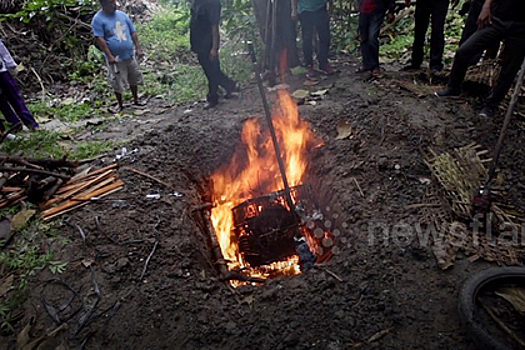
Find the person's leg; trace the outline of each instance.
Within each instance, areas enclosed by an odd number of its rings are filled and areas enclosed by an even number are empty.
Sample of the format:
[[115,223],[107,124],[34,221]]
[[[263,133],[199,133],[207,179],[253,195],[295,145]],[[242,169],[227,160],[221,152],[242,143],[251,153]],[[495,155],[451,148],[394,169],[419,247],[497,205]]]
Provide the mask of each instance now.
[[319,66],[320,70],[325,70],[328,65],[328,58],[331,38],[330,27],[330,19],[326,7],[324,7],[319,10],[315,12],[315,26],[319,39]]
[[16,113],[16,119],[12,115],[8,117],[6,114],[6,118],[11,124],[16,124],[20,121],[30,129],[37,129],[39,126],[28,109],[24,102],[20,91],[15,80],[9,72],[0,73],[1,79],[0,77],[1,82],[0,87],[3,91],[3,95],[7,101],[11,106],[12,110]]
[[124,109],[123,102],[122,94],[119,92],[115,91],[115,94],[117,101],[120,112],[121,111]]
[[128,79],[134,102],[135,105],[139,105],[141,104],[138,97],[138,85],[143,85],[143,79],[142,72],[139,66],[137,61],[133,57],[128,63],[127,71],[128,73]]
[[418,67],[422,64],[424,55],[424,46],[426,37],[426,33],[429,25],[430,19],[430,4],[428,0],[417,0],[416,4],[415,15],[415,27],[414,40],[412,52],[412,59],[411,66]]
[[304,11],[299,14],[299,18],[301,26],[302,36],[302,43],[303,49],[304,63],[306,67],[313,67],[313,40],[314,28],[315,28],[313,20],[312,12]]
[[220,79],[220,68],[218,63],[218,59],[211,60],[208,52],[204,53],[198,53],[198,59],[200,64],[203,69],[208,81],[208,89],[207,100],[210,106],[215,106],[218,102],[218,90]]
[[371,62],[371,70],[376,70],[380,68],[379,61],[379,35],[382,24],[385,16],[384,12],[375,11],[372,15],[370,26],[369,39],[370,44]]
[[108,79],[114,91],[117,101],[119,110],[121,111],[124,109],[123,102],[122,94],[124,89],[123,79],[122,77],[124,73],[122,71],[122,66],[121,62],[110,64],[106,61],[108,70]]
[[451,73],[449,79],[448,87],[456,91],[460,91],[462,83],[464,79],[470,63],[475,56],[483,51],[495,41],[501,41],[505,33],[505,29],[501,22],[495,18],[493,18],[493,24],[475,33],[460,46],[456,53]]
[[372,15],[370,14],[360,13],[359,18],[359,31],[360,35],[361,43],[360,47],[362,56],[362,70],[370,70],[372,65],[371,58],[369,36],[371,20]]
[[430,52],[430,61],[429,68],[434,69],[440,70],[444,67],[442,61],[445,43],[444,30],[445,21],[448,9],[449,4],[449,0],[434,0],[432,7],[432,14],[431,12],[432,20],[431,45]]
[[487,97],[486,105],[494,109],[495,109],[504,98],[508,92],[523,62],[525,55],[525,50],[522,49],[525,45],[525,25],[516,25],[511,27],[508,34],[505,39],[505,46],[502,55],[501,72],[497,83],[494,89],[488,98]]
[[220,60],[218,56],[216,60],[216,61],[219,77],[219,85],[223,87],[226,91],[226,97],[230,97],[233,92],[236,92],[237,88],[237,83],[222,71],[220,64]]
[[465,22],[465,24],[459,44],[459,47],[473,34],[478,30],[477,20],[481,12],[483,5],[484,4],[476,0],[472,0],[470,6],[469,12]]
[[11,106],[4,95],[0,95],[0,111],[4,116],[7,122],[13,125],[20,125],[20,128],[22,128],[22,123],[16,114],[11,107]]

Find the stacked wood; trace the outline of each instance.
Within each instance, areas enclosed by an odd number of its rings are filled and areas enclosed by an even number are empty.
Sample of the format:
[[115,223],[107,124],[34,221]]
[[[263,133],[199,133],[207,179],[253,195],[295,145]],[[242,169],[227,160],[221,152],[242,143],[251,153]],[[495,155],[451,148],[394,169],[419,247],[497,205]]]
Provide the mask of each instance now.
[[120,180],[117,171],[118,164],[114,163],[100,169],[76,175],[58,188],[51,198],[40,204],[39,208],[42,210],[41,216],[44,221],[47,221],[58,216],[71,211],[88,204],[88,203],[109,195],[123,188],[124,182]]
[[37,203],[43,200],[47,200],[60,185],[69,180],[74,173],[74,170],[78,164],[66,160],[26,158],[19,156],[0,154],[0,208],[11,206],[26,200]]

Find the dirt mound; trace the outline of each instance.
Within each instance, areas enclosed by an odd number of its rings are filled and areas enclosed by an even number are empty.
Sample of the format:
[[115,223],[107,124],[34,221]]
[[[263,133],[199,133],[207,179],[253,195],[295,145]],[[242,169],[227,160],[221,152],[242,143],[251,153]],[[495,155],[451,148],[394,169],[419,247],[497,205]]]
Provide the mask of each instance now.
[[[67,271],[58,278],[66,285],[47,282],[58,277],[45,272],[33,279],[23,320],[15,325],[17,332],[36,314],[35,334],[57,327],[49,310],[58,310],[74,295],[71,307],[57,313],[61,322],[67,322],[70,327],[53,341],[70,347],[154,349],[346,349],[355,347],[385,349],[474,349],[458,324],[456,298],[462,279],[488,265],[481,261],[472,264],[459,255],[452,270],[444,272],[439,269],[424,231],[419,232],[421,204],[432,178],[420,150],[429,146],[438,151],[466,145],[474,141],[490,149],[496,137],[494,133],[501,118],[489,122],[474,120],[473,99],[467,98],[459,102],[442,101],[429,96],[418,97],[400,87],[399,82],[411,82],[415,78],[409,74],[389,72],[380,81],[366,82],[352,74],[354,60],[339,62],[344,72],[324,80],[311,91],[329,89],[324,99],[300,107],[301,115],[324,141],[324,146],[313,151],[313,171],[333,192],[330,202],[341,207],[345,217],[339,244],[340,252],[328,263],[295,277],[272,280],[260,287],[246,286],[234,289],[219,279],[204,232],[193,216],[202,199],[204,178],[230,158],[240,139],[240,131],[245,120],[263,113],[256,88],[243,89],[241,98],[224,102],[214,111],[204,111],[200,105],[142,115],[111,126],[98,137],[112,138],[132,135],[136,138],[129,147],[139,151],[122,163],[149,173],[170,184],[172,189],[134,173],[121,170],[121,177],[126,183],[125,189],[112,197],[69,215],[68,221],[81,226],[87,237],[84,245],[77,229],[64,225],[61,233],[72,241],[66,247],[52,247],[60,253],[57,259],[70,262]],[[521,169],[525,159],[522,144],[523,125],[516,121],[516,127],[511,130],[502,165],[509,185],[517,189],[510,194],[519,209],[524,207]],[[352,134],[338,140],[336,128],[343,121],[352,125]],[[296,78],[290,85],[302,88],[302,81]],[[45,309],[41,296],[55,309]]]

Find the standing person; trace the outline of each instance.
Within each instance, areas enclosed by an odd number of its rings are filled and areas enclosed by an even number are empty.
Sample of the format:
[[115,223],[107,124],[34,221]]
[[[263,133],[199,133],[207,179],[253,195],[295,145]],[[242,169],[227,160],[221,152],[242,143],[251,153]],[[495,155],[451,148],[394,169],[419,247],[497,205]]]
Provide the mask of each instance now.
[[[463,6],[469,6],[468,14],[459,44],[459,47],[479,29],[477,22],[482,10],[485,0],[467,0]],[[496,42],[487,49],[486,58],[495,59],[499,50],[500,42]],[[479,61],[481,59],[482,53],[477,54],[471,62],[471,65],[476,65]]]
[[237,83],[223,73],[220,67],[219,54],[220,36],[219,31],[219,27],[221,16],[221,5],[219,0],[194,0],[191,10],[190,35],[191,50],[197,54],[199,62],[204,71],[208,81],[208,87],[207,102],[205,109],[214,108],[218,103],[218,89],[221,85],[226,91],[226,98],[230,98],[234,92],[238,91]]
[[389,23],[393,22],[395,18],[393,12],[395,4],[395,0],[363,0],[360,6],[359,27],[361,42],[361,50],[363,62],[362,66],[358,70],[358,72],[370,71],[372,77],[377,77],[380,75],[379,56],[379,38],[380,29],[387,11],[388,9],[388,14],[387,19]]
[[495,43],[505,40],[504,48],[501,55],[502,59],[500,76],[496,85],[486,101],[485,106],[479,114],[480,117],[491,118],[495,115],[496,109],[509,90],[515,77],[519,70],[525,56],[525,0],[486,0],[478,20],[479,29],[461,45],[456,53],[447,89],[434,93],[439,97],[458,97],[461,93],[461,85],[464,79],[469,65],[473,58]]
[[[324,74],[333,74],[334,70],[328,61],[328,57],[331,37],[329,23],[330,17],[328,13],[332,11],[333,5],[333,0],[291,0],[292,6],[292,19],[295,20],[299,19],[302,30],[302,40],[304,60],[307,70],[307,77],[315,77],[315,71],[313,61],[313,40],[316,32],[319,39],[319,50],[318,54],[319,68]],[[327,2],[329,8],[327,11]]]
[[135,105],[143,105],[139,102],[137,85],[142,85],[143,81],[142,72],[134,56],[141,56],[142,54],[135,26],[127,14],[117,9],[116,0],[100,0],[102,9],[97,12],[93,18],[92,23],[92,30],[98,44],[104,53],[108,68],[108,74],[109,80],[115,92],[119,109],[124,110],[122,95],[125,88],[129,85]]
[[[429,67],[432,72],[442,71],[443,67],[442,59],[445,45],[444,30],[444,26],[450,0],[417,0],[415,12],[415,30],[414,41],[412,51],[412,59],[410,64],[402,69],[407,70],[411,70],[420,69],[424,56],[424,48],[427,31],[430,21],[432,21],[430,45],[430,62]],[[457,5],[460,0],[452,0],[453,6]],[[406,4],[410,6],[410,0],[405,0]]]
[[[0,110],[8,122],[12,124],[15,129],[22,130],[22,123],[32,130],[36,130],[40,127],[25,104],[17,84],[10,71],[16,72],[16,63],[0,38],[0,88],[1,92],[0,99]],[[4,129],[3,125],[0,125],[0,131]]]

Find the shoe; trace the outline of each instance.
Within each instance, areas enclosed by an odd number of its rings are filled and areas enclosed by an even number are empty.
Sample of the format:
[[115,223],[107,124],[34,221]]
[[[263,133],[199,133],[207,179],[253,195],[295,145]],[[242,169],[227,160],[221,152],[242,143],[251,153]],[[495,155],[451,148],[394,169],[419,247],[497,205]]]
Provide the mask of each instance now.
[[9,140],[14,140],[19,138],[19,137],[13,134],[9,133],[7,134],[1,133],[2,137],[4,137],[4,139]]
[[381,70],[378,68],[371,70],[370,73],[370,77],[368,78],[372,79],[376,79],[380,78],[381,74]]
[[309,66],[308,65],[307,70],[306,76],[309,78],[314,78],[316,75],[315,68],[314,70],[313,66]]
[[208,110],[213,108],[217,106],[218,104],[219,103],[215,101],[213,102],[208,101],[205,105],[204,108],[204,110]]
[[434,93],[435,96],[441,98],[459,98],[460,94],[461,96],[461,91],[448,87],[444,90],[442,90]]
[[434,66],[430,68],[430,71],[432,75],[435,75],[443,70],[443,67],[441,66]]
[[420,65],[409,64],[409,65],[403,67],[402,70],[403,71],[409,71],[418,70],[420,69]]
[[113,106],[109,108],[109,111],[112,113],[116,114],[122,112],[124,110],[124,106],[123,106],[115,105],[117,106]]
[[325,75],[331,75],[335,73],[335,72],[334,68],[329,64],[331,63],[327,63],[325,67],[323,68],[321,68],[321,72]]
[[235,83],[233,87],[231,89],[227,90],[225,95],[224,98],[229,99],[235,96],[236,93],[240,92],[240,89],[237,83]]
[[485,119],[490,119],[494,118],[495,114],[495,110],[491,107],[487,106],[485,106],[478,115],[478,117]]

